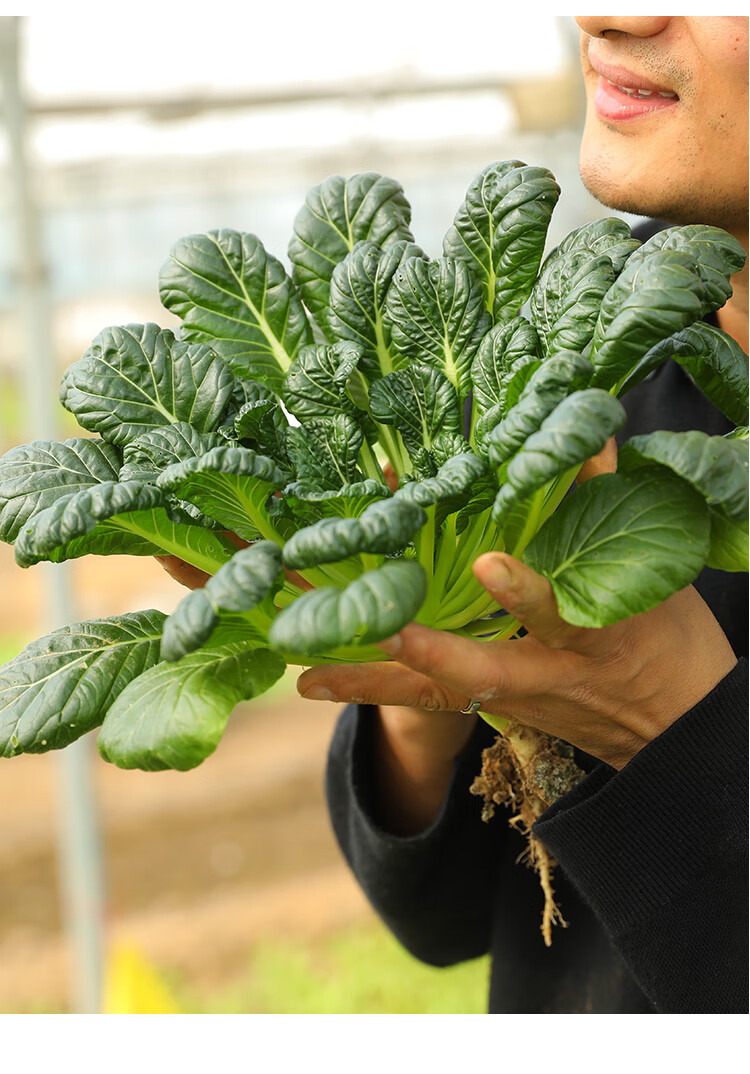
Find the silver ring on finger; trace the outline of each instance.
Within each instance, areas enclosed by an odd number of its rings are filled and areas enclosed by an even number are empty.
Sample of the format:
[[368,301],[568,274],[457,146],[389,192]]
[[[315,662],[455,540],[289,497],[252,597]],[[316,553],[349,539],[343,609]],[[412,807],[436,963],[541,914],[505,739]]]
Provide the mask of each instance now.
[[481,705],[481,701],[471,698],[470,698],[466,706],[458,711],[465,715],[475,715],[480,711]]

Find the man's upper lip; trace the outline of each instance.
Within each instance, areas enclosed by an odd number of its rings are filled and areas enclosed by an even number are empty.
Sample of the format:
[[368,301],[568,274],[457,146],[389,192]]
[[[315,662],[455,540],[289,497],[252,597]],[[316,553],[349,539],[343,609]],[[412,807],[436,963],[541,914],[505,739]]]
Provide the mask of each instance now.
[[676,93],[672,88],[659,84],[644,76],[636,74],[623,67],[606,63],[590,52],[588,58],[594,71],[616,85],[635,90],[648,90],[654,92]]

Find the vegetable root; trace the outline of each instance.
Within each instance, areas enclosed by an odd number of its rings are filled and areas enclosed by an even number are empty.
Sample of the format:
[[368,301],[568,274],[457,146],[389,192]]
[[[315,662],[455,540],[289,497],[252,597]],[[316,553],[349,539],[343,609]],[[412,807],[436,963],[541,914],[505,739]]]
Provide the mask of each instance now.
[[496,805],[508,805],[514,812],[508,823],[520,830],[527,840],[527,848],[520,857],[537,873],[544,896],[544,905],[541,930],[545,945],[551,946],[553,925],[568,926],[554,899],[553,872],[556,863],[546,848],[532,833],[533,824],[551,804],[578,784],[586,774],[574,763],[571,746],[532,728],[511,723],[483,753],[481,772],[470,788],[471,793],[484,798],[482,820],[489,821],[494,815]]

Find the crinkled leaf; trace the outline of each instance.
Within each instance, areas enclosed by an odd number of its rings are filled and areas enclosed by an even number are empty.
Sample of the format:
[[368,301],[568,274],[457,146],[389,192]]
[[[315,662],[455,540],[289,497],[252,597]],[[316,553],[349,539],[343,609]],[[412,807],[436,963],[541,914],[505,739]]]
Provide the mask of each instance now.
[[509,371],[519,363],[541,360],[543,353],[537,331],[532,324],[520,316],[511,321],[496,325],[483,338],[471,367],[471,378],[476,402],[479,408],[485,411],[503,401],[504,394],[503,385]]
[[705,301],[701,315],[721,308],[732,294],[731,275],[741,270],[745,264],[746,256],[745,250],[736,238],[720,228],[705,224],[689,224],[664,229],[655,233],[637,250],[630,260],[636,265],[641,261],[650,258],[655,251],[676,251],[688,254],[705,287]]
[[271,390],[256,382],[235,376],[235,382],[232,393],[222,415],[220,427],[220,431],[231,438],[236,439],[235,423],[243,409],[249,404],[253,404],[265,401],[272,403],[276,401],[276,396]]
[[498,482],[494,473],[488,471],[472,487],[470,496],[457,513],[456,522],[456,533],[460,535],[474,516],[487,512],[492,508],[498,489]]
[[162,662],[149,669],[122,692],[108,712],[98,738],[98,749],[103,759],[123,768],[138,768],[149,771],[172,769],[184,771],[199,765],[218,745],[232,711],[239,702],[263,694],[283,673],[285,664],[279,655],[267,649],[254,647],[252,641],[237,641],[191,653],[174,663]]
[[246,402],[237,414],[234,423],[234,432],[237,440],[250,440],[256,442],[263,436],[262,428],[264,419],[277,407],[276,398],[266,398]]
[[529,383],[541,365],[542,360],[529,356],[518,359],[505,375],[500,385],[500,404],[506,413],[513,408],[523,395]]
[[0,669],[0,748],[2,756],[9,757],[22,753],[38,753],[62,748],[100,724],[113,701],[129,683],[158,661],[164,615],[160,611],[146,610],[103,619],[96,619],[65,626],[31,643],[15,658]]
[[[260,541],[239,551],[204,586],[189,593],[165,622],[161,650],[162,659],[173,662],[204,644],[212,634],[222,612],[249,612],[277,591],[284,582],[280,547],[272,541]],[[263,634],[258,632],[257,637],[260,642],[264,642]],[[251,624],[246,624],[248,631],[252,630]]]
[[451,457],[442,465],[435,476],[416,482],[410,482],[396,492],[395,498],[406,500],[426,508],[445,500],[457,501],[470,491],[474,483],[486,473],[487,463],[472,452],[468,451],[462,454]]
[[603,298],[599,317],[592,340],[591,359],[595,367],[593,385],[608,390],[620,383],[624,383],[641,361],[644,354],[660,341],[700,319],[705,311],[705,287],[690,256],[686,253],[672,250],[657,251],[642,259],[639,249],[627,263],[623,271]]
[[301,569],[340,560],[359,553],[393,554],[403,549],[426,520],[424,509],[413,503],[393,497],[374,502],[357,518],[326,518],[295,533],[287,542],[283,550],[283,559],[286,566],[292,569]]
[[622,395],[670,357],[686,369],[698,386],[713,404],[737,424],[745,424],[748,419],[748,357],[736,341],[718,328],[704,322],[698,322],[659,342],[647,352],[619,390]]
[[364,443],[364,434],[358,422],[346,414],[341,413],[334,416],[309,420],[302,426],[290,428],[287,438],[287,447],[291,463],[298,478],[316,483],[321,488],[335,489],[361,479],[361,474],[358,468],[359,453]]
[[282,397],[289,410],[302,422],[312,418],[329,417],[340,414],[346,414],[358,421],[362,412],[346,392],[347,381],[360,362],[363,352],[361,346],[348,342],[331,345],[309,346],[301,349],[286,375],[282,390]]
[[213,448],[224,444],[218,433],[201,434],[186,422],[178,422],[173,425],[153,430],[143,434],[125,446],[123,457],[123,464],[119,474],[119,481],[154,482],[160,473],[170,465],[189,458],[199,457]]
[[389,498],[392,494],[388,487],[370,478],[364,481],[346,484],[335,490],[321,490],[307,485],[303,482],[293,482],[284,491],[283,503],[296,521],[306,526],[326,517],[359,517],[368,505],[380,499]]
[[370,390],[370,403],[372,416],[382,424],[395,426],[401,434],[408,449],[412,452],[421,447],[429,449],[434,438],[441,433],[458,434],[462,427],[462,414],[455,388],[440,370],[415,363],[389,374],[373,383]]
[[[730,539],[728,521],[741,528],[746,526],[750,506],[748,492],[748,445],[745,441],[716,436],[695,430],[686,432],[659,431],[649,434],[632,437],[618,452],[618,469],[625,472],[656,464],[667,467],[690,484],[705,500],[710,510],[712,534],[711,546],[707,560],[709,566],[716,566],[726,558],[722,550]],[[747,547],[745,547],[743,566],[723,569],[747,569]],[[717,551],[715,557],[713,546],[714,527],[717,535]],[[735,545],[740,538],[739,534],[736,540],[729,542]]]
[[312,331],[299,294],[280,261],[267,252],[256,235],[227,229],[186,236],[174,246],[160,273],[160,297],[164,306],[183,320],[185,338],[209,342],[239,375],[277,391],[299,347],[313,341]]
[[395,272],[386,300],[384,317],[390,329],[394,347],[405,360],[431,365],[448,378],[463,402],[471,390],[471,365],[480,343],[492,323],[484,307],[482,291],[465,262],[451,258],[440,258],[431,262],[414,256],[404,261]]
[[211,574],[231,556],[234,547],[220,535],[200,526],[192,524],[190,517],[172,505],[163,491],[153,485],[131,482],[107,482],[83,490],[33,516],[20,533],[15,544],[15,559],[20,566],[27,567],[44,560],[59,562],[88,554],[99,555],[127,554],[132,555],[172,554]]
[[98,433],[106,440],[119,445],[127,444],[145,432],[181,421],[188,422],[197,432],[206,433],[217,429],[234,386],[234,376],[224,360],[208,345],[176,341],[171,331],[150,323],[105,328],[95,339],[82,358],[67,370],[60,389],[60,401],[76,418],[83,428]]
[[404,360],[391,348],[390,331],[383,315],[386,295],[396,269],[408,258],[426,256],[418,246],[405,240],[398,240],[385,248],[367,239],[357,243],[349,254],[334,268],[331,282],[328,321],[331,332],[336,339],[349,340],[363,347],[365,354],[361,367],[370,378],[391,372]]
[[30,518],[62,498],[67,498],[82,489],[104,482],[117,480],[121,459],[120,451],[112,445],[97,439],[72,438],[59,443],[46,440],[40,440],[13,448],[0,458],[0,540],[12,543]]
[[542,363],[529,380],[518,402],[486,437],[483,443],[483,450],[487,450],[492,467],[499,467],[509,460],[532,433],[538,429],[544,420],[565,397],[588,386],[593,372],[590,362],[576,352],[560,352],[553,357]]
[[306,306],[317,318],[321,326],[325,325],[332,275],[336,265],[345,258],[359,241],[368,240],[384,247],[401,240],[414,240],[410,229],[411,209],[400,184],[392,179],[370,172],[355,175],[347,180],[335,174],[310,190],[294,222],[294,234],[288,249],[293,278],[300,290]]
[[426,576],[420,564],[414,561],[394,560],[365,573],[342,590],[326,587],[306,593],[280,613],[269,631],[269,639],[274,648],[290,653],[303,655],[325,653],[342,646],[369,644],[393,635],[414,619],[423,603],[427,592]]
[[443,243],[444,255],[468,262],[482,286],[484,304],[496,322],[512,318],[527,299],[538,273],[550,219],[561,191],[552,174],[544,168],[530,167],[519,161],[494,162],[484,169],[472,182]]
[[244,539],[253,542],[265,528],[267,517],[263,505],[273,493],[282,489],[292,477],[291,473],[279,466],[271,459],[246,448],[225,446],[214,448],[203,456],[168,467],[157,480],[158,488],[174,494],[198,507],[200,511]]
[[702,497],[687,483],[660,467],[628,474],[606,474],[590,479],[565,500],[528,545],[523,560],[551,582],[560,615],[568,622],[585,627],[601,627],[649,610],[692,581],[704,565],[709,547],[710,527],[708,510]]
[[538,281],[531,293],[529,315],[539,333],[548,354],[553,354],[561,349],[583,350],[592,339],[604,294],[609,290],[616,277],[612,262],[606,254],[592,256],[588,251],[575,249],[557,258],[552,268]]
[[624,425],[626,416],[623,406],[608,393],[600,389],[584,389],[566,397],[544,420],[537,431],[531,434],[508,464],[504,482],[494,504],[493,521],[501,526],[513,505],[570,469],[583,463],[601,450],[612,435]]
[[432,439],[430,450],[439,469],[449,458],[472,451],[470,445],[462,433],[449,430],[442,430]]
[[641,246],[641,242],[632,236],[629,225],[621,218],[601,218],[589,222],[570,232],[546,258],[540,270],[539,277],[543,281],[547,274],[554,270],[557,260],[575,250],[585,251],[595,257],[605,253],[612,264],[615,275],[619,275],[630,256]]

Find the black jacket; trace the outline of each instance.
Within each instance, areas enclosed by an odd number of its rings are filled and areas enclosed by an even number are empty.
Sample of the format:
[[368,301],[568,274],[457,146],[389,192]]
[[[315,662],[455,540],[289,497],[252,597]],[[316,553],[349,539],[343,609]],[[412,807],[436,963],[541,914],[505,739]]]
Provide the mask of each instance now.
[[[569,927],[553,929],[552,947],[545,947],[539,931],[543,898],[535,873],[516,862],[526,842],[508,826],[502,808],[490,823],[480,821],[481,802],[468,791],[480,768],[481,751],[495,735],[481,720],[471,741],[455,762],[453,780],[439,816],[427,830],[414,837],[397,837],[379,827],[372,789],[372,708],[350,705],[342,712],[330,749],[326,786],[332,823],[345,857],[378,914],[407,949],[429,964],[445,965],[491,953],[490,1013],[731,1013],[748,1011],[747,659],[747,577],[705,568],[696,583],[741,659],[735,669],[702,701],[644,749],[620,772],[576,750],[576,758],[588,777],[540,818],[533,831],[558,861],[554,890]],[[698,429],[721,434],[731,427],[678,365],[668,362],[624,398],[629,421],[620,438],[656,429]]]

